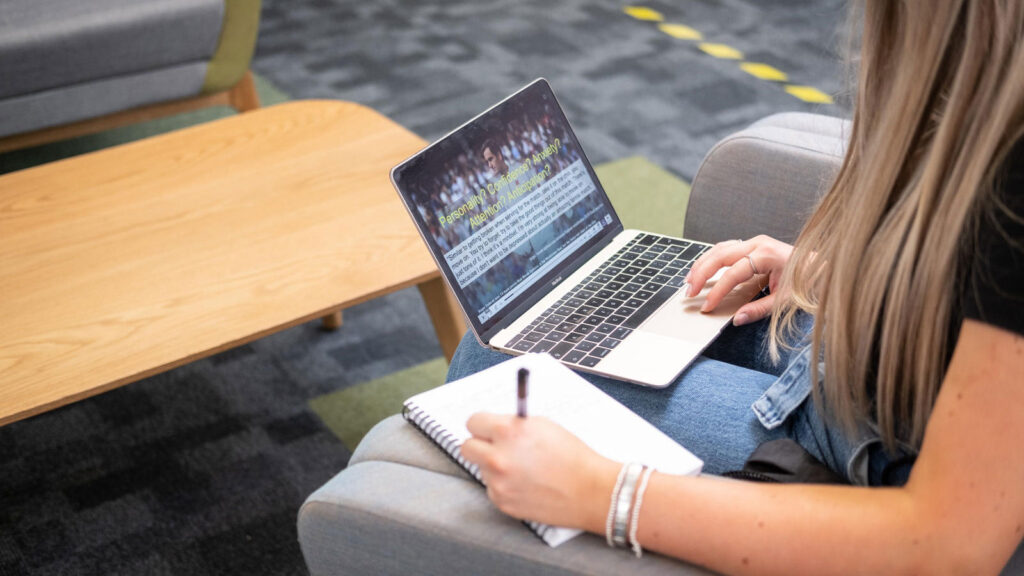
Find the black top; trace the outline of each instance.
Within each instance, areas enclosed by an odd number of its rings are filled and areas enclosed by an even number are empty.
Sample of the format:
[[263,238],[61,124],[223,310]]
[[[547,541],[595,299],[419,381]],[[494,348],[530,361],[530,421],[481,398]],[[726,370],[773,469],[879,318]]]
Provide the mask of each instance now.
[[[986,207],[971,238],[966,238],[965,249],[973,255],[965,255],[966,265],[961,283],[960,300],[962,317],[978,320],[1024,336],[1024,142],[1020,142],[1009,154],[995,183],[995,201]],[[959,324],[956,313],[953,318],[958,332]]]

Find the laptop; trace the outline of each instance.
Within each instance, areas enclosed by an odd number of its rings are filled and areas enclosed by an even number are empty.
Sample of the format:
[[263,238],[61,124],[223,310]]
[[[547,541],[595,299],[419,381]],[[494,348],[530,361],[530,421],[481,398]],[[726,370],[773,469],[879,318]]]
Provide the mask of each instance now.
[[667,387],[727,326],[736,310],[758,293],[754,281],[737,286],[711,314],[698,312],[708,288],[693,298],[685,298],[680,288],[693,261],[709,248],[709,244],[624,228],[546,80],[538,79],[392,169],[391,180],[481,344],[506,353],[547,353],[571,368],[651,387]]

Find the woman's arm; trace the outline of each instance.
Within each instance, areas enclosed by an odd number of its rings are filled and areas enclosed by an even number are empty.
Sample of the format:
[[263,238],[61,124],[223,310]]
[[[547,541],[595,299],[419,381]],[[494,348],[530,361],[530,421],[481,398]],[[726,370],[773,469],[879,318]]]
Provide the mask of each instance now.
[[[870,489],[840,486],[754,484],[703,477],[652,476],[639,520],[638,540],[644,547],[728,573],[772,574],[998,573],[1024,535],[1024,455],[1019,444],[1024,437],[1024,337],[975,321],[965,321],[954,356],[928,425],[922,451],[904,488]],[[475,438],[464,444],[463,455],[481,466],[491,497],[502,510],[517,517],[603,533],[610,496],[619,465],[593,453],[565,431],[548,421],[477,415],[468,424]]]

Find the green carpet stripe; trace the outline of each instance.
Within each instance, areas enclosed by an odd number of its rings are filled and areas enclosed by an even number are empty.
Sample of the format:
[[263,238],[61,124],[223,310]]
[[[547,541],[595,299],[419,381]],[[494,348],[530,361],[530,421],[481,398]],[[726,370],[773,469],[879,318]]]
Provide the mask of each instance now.
[[420,392],[434,388],[444,382],[448,363],[440,357],[398,372],[313,399],[310,403],[311,407],[331,430],[352,451],[365,434],[379,421],[389,416],[400,412],[404,400]]

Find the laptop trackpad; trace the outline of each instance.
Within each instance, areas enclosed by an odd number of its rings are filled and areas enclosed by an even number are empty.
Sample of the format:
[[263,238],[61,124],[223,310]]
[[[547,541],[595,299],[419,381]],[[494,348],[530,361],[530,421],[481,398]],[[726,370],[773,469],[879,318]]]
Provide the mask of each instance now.
[[755,296],[759,290],[756,282],[749,282],[739,285],[723,299],[716,309],[708,313],[701,313],[700,308],[705,301],[706,295],[713,283],[709,281],[704,290],[697,296],[690,299],[683,297],[681,289],[674,295],[650,318],[638,328],[638,330],[691,341],[700,341],[709,344],[729,322],[737,310]]

